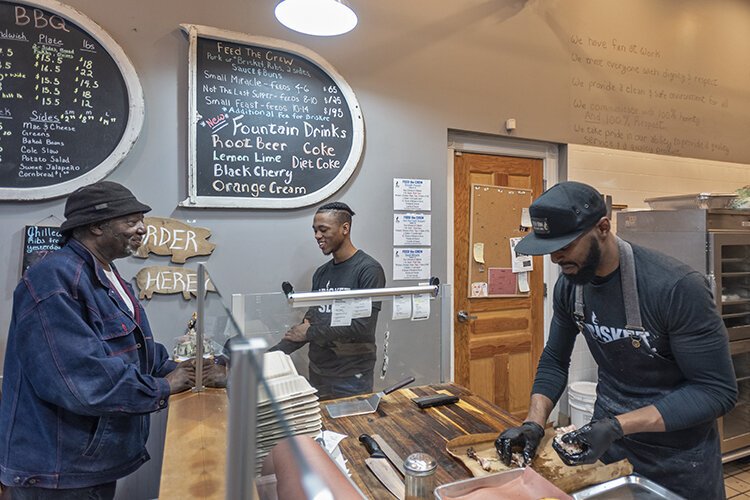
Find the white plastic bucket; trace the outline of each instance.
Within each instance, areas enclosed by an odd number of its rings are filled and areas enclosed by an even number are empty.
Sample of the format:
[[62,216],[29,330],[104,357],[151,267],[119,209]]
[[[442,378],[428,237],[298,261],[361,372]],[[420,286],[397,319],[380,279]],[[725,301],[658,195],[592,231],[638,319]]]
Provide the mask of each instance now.
[[568,395],[570,410],[571,425],[572,424],[579,428],[589,423],[593,416],[594,406],[596,399],[596,382],[578,381],[570,384],[568,388]]

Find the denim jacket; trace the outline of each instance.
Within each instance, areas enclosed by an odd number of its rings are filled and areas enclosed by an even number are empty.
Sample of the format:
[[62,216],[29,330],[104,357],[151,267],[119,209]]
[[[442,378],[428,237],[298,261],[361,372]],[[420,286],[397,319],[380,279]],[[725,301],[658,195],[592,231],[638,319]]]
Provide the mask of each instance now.
[[28,270],[14,292],[14,300],[5,359],[0,414],[0,482],[12,486],[33,486],[47,488],[76,488],[106,483],[127,475],[149,459],[145,446],[149,430],[150,413],[165,408],[170,393],[169,384],[163,377],[176,367],[161,344],[155,343],[145,313],[128,283],[120,279],[136,309],[133,315],[108,280],[100,264],[84,246],[74,239],[64,247],[49,255]]

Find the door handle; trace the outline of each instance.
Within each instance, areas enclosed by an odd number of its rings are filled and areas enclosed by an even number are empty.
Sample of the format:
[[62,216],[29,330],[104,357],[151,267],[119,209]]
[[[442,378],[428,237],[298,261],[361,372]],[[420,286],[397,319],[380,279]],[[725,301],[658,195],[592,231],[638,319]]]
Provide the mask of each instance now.
[[473,320],[477,319],[477,315],[470,315],[467,311],[463,310],[459,310],[461,311],[458,311],[457,316],[459,322],[468,322],[469,320]]

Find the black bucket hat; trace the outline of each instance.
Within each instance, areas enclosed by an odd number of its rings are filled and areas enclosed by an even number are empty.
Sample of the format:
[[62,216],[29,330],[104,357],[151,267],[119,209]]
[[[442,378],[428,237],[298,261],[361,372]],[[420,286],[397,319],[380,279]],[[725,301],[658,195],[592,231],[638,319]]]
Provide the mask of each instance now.
[[66,218],[59,229],[65,234],[75,228],[111,219],[136,213],[145,213],[150,211],[151,207],[138,201],[130,190],[119,183],[108,181],[102,181],[79,188],[70,195],[66,202],[64,214]]
[[541,195],[530,205],[529,210],[533,231],[522,239],[515,248],[516,252],[527,255],[540,255],[552,253],[566,246],[592,227],[596,225],[601,218],[607,215],[607,208],[602,196],[594,187],[578,182],[570,181],[556,184]]

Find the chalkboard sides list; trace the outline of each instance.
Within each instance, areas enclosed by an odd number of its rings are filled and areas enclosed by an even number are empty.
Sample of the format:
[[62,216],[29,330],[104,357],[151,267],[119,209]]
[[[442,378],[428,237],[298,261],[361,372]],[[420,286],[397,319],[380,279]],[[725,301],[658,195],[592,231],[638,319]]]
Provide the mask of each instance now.
[[77,11],[56,2],[0,2],[0,199],[40,199],[60,196],[102,178],[119,164],[130,149],[140,131],[143,119],[143,101],[140,84],[132,66],[120,47],[95,23]]
[[211,27],[182,26],[190,35],[190,139],[189,197],[182,206],[218,207],[287,208],[306,206],[327,198],[343,186],[358,165],[362,150],[364,129],[360,108],[350,87],[326,61],[310,50],[284,41],[232,33]]

